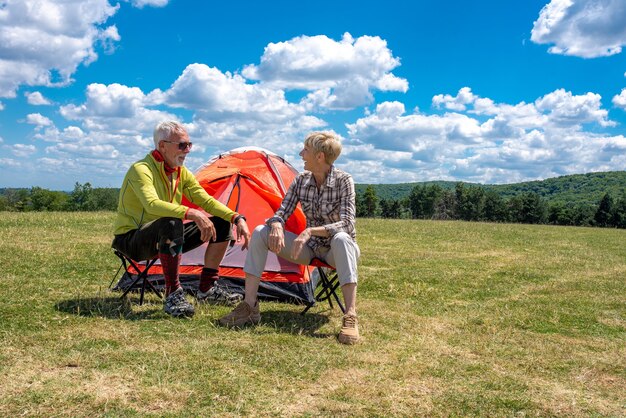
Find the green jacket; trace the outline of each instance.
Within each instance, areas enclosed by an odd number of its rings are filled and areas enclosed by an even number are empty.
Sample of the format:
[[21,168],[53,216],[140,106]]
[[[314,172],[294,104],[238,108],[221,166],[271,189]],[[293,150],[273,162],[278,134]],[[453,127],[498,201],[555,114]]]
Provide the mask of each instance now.
[[163,162],[157,162],[150,152],[145,158],[133,164],[128,171],[124,179],[120,192],[114,229],[114,235],[123,234],[131,230],[140,228],[142,225],[163,217],[171,217],[183,219],[189,207],[181,205],[183,195],[191,202],[200,207],[210,214],[231,222],[237,213],[210,196],[202,187],[191,172],[184,166],[173,173],[171,182],[166,176]]

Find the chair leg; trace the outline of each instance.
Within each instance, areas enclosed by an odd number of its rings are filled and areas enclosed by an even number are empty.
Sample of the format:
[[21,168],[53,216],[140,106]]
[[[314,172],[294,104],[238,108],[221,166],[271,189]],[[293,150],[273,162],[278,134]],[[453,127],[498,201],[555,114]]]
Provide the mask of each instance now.
[[156,262],[156,258],[149,261],[144,269],[139,276],[142,276],[142,285],[140,295],[140,301],[139,305],[141,306],[143,303],[145,291],[147,286],[152,292],[154,292],[159,298],[163,298],[160,292],[153,285],[148,278],[148,272],[151,266]]
[[339,297],[337,294],[336,290],[339,288],[339,283],[337,279],[335,277],[335,282],[332,288],[332,292],[331,292],[340,308],[343,314],[344,312],[345,314],[346,310]]
[[[161,294],[148,279],[147,274],[151,266],[156,262],[156,258],[149,261],[143,269],[140,269],[138,265],[131,260],[129,262],[135,270],[139,272],[139,273],[135,279],[128,287],[121,296],[120,299],[123,299],[138,283],[141,279],[140,300],[139,305],[143,304],[146,286],[160,298],[164,298]],[[126,266],[124,261],[125,268]]]
[[308,310],[315,305],[315,302],[310,302],[312,303],[308,303],[304,310],[299,314],[301,315],[305,315]]
[[140,293],[140,299],[139,304],[140,306],[143,305],[145,290],[147,281],[148,281],[144,274],[143,273],[142,271],[142,283]]
[[125,262],[123,261],[122,263],[112,278],[112,279],[108,287],[110,290],[113,283],[119,274],[122,268],[123,267],[125,266]]
[[150,281],[146,275],[145,280],[145,282],[148,288],[160,298],[163,299],[163,295],[161,293]]
[[[334,298],[342,312],[345,313],[345,308],[338,295],[337,290],[339,287],[339,283],[336,272],[334,270],[329,276],[321,267],[317,267],[320,278],[318,285],[322,287],[314,296],[315,302],[321,302],[327,300],[331,309],[335,309],[332,300]],[[306,306],[306,308],[300,313],[303,315],[316,303],[314,302]]]
[[123,299],[135,286],[139,281],[141,279],[141,275],[137,275],[136,279],[131,283],[120,297],[120,299]]
[[337,293],[340,283],[339,283],[336,271],[332,271],[330,275],[324,274],[324,279],[325,287],[323,290],[326,294],[325,299],[328,299],[330,307],[334,309],[331,298],[334,298],[339,306],[342,312],[345,313],[345,308],[339,297]]
[[331,297],[330,290],[330,283],[327,276],[325,272],[322,268],[318,267],[317,270],[320,278],[318,286],[322,286],[315,296],[316,301],[322,302],[323,301],[328,300],[331,309],[335,309],[334,308]]

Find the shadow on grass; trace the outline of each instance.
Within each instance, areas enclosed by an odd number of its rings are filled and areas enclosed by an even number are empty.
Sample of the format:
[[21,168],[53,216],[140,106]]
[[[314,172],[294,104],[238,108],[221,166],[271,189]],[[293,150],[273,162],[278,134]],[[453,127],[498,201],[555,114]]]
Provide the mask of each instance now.
[[103,296],[99,297],[81,297],[58,302],[54,307],[59,311],[80,316],[91,317],[102,317],[112,319],[138,320],[153,319],[162,319],[162,303],[147,303],[141,306],[138,305],[139,300],[139,296],[121,299],[119,296]]
[[308,312],[304,315],[300,314],[301,310],[294,311],[272,310],[264,310],[262,313],[262,324],[274,327],[277,331],[297,335],[303,335],[316,338],[329,338],[335,334],[319,332],[319,329],[329,322],[328,315],[324,315],[320,313]]
[[[136,320],[163,320],[164,316],[161,302],[157,300],[151,300],[139,307],[139,296],[130,296],[122,299],[118,296],[106,296],[80,297],[64,300],[55,304],[55,309],[69,314],[87,317],[101,317],[111,319]],[[320,328],[329,323],[329,315],[332,311],[328,309],[318,312],[308,311],[305,315],[301,315],[302,309],[294,310],[262,310],[262,324],[272,328],[272,332],[276,331],[296,335],[302,335],[315,338],[324,338],[335,337],[334,333],[319,332]]]

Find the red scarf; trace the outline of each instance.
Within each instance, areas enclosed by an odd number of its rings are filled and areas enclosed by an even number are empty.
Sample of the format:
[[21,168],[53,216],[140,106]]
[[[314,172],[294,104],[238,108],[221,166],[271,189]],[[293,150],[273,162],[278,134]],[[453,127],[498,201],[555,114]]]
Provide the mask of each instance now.
[[170,175],[176,171],[176,169],[169,166],[162,155],[158,150],[152,150],[152,155],[157,162],[163,162],[164,164],[164,170],[167,175]]

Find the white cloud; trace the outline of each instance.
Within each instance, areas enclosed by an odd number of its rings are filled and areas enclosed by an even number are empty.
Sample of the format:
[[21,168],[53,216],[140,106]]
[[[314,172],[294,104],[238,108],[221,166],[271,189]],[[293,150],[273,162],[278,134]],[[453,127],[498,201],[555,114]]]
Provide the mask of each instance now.
[[89,64],[97,59],[95,45],[99,42],[110,47],[112,42],[121,40],[115,26],[103,27],[104,23],[117,12],[119,5],[113,6],[106,0],[66,0],[62,2],[49,0],[4,1],[0,7],[0,65],[0,97],[14,98],[20,85],[62,86],[72,82],[71,77],[80,64]]
[[535,105],[538,110],[543,112],[547,112],[549,120],[555,124],[575,126],[585,123],[597,123],[602,126],[612,126],[616,124],[608,119],[608,111],[601,108],[601,95],[593,93],[587,93],[583,95],[575,95],[562,89],[559,89],[536,100]]
[[164,101],[168,104],[175,107],[182,107],[212,114],[218,117],[227,117],[239,114],[246,114],[247,118],[256,113],[257,117],[277,116],[288,117],[296,113],[302,113],[301,109],[287,101],[282,90],[268,87],[260,84],[248,84],[244,78],[237,74],[223,73],[216,68],[210,67],[203,64],[190,64],[183,72],[168,91],[164,92]]
[[626,139],[622,136],[604,136],[583,132],[574,132],[552,131],[548,130],[544,132],[532,131],[526,134],[523,138],[516,140],[507,140],[498,147],[483,150],[474,156],[461,160],[466,167],[473,172],[473,176],[484,182],[508,183],[536,179],[541,179],[563,175],[599,171],[619,170],[621,165],[625,163]]
[[82,122],[84,127],[88,130],[122,134],[124,135],[151,132],[155,125],[162,120],[179,120],[176,116],[168,112],[147,108],[154,103],[152,96],[144,94],[139,88],[126,86],[115,83],[108,85],[93,83],[87,87],[85,104],[77,105],[69,105],[61,106],[60,111],[61,115],[69,120]]
[[16,157],[21,158],[26,158],[35,153],[37,148],[33,145],[21,144],[17,143],[12,145],[12,152]]
[[304,106],[288,102],[283,90],[262,83],[250,84],[241,76],[227,72],[223,74],[220,70],[201,64],[190,64],[166,92],[153,92],[149,95],[155,103],[164,103],[173,107],[180,107],[194,111],[194,122],[189,127],[191,135],[200,139],[196,142],[205,145],[205,150],[209,155],[239,146],[250,145],[259,145],[270,148],[275,152],[298,154],[293,145],[295,138],[298,142],[305,131],[324,127],[326,123],[318,118],[307,114]]
[[70,156],[74,158],[100,158],[110,160],[116,155],[115,164],[121,164],[120,170],[125,171],[128,164],[142,157],[152,146],[152,131],[158,122],[168,119],[183,120],[174,114],[154,107],[182,108],[193,113],[193,120],[185,125],[196,147],[185,163],[191,168],[197,168],[211,156],[237,146],[254,145],[266,147],[280,154],[296,157],[305,132],[324,127],[325,122],[313,116],[307,115],[304,106],[287,102],[283,90],[276,90],[260,84],[248,84],[243,77],[221,72],[217,69],[200,64],[193,64],[188,66],[167,91],[155,90],[145,95],[139,88],[116,84],[106,85],[93,83],[86,88],[86,100],[82,104],[61,106],[60,114],[75,125],[60,132],[55,126],[35,134],[34,139],[55,143],[47,148],[49,155]]
[[69,119],[76,119],[81,117],[94,116],[125,118],[131,118],[136,116],[138,110],[144,104],[145,96],[139,88],[135,87],[129,87],[115,83],[110,85],[106,85],[94,83],[87,86],[86,96],[88,100],[80,106],[68,105],[61,107],[61,114]]
[[624,88],[619,95],[615,95],[612,100],[612,102],[615,106],[620,108],[624,110],[626,110],[626,88]]
[[142,8],[146,6],[157,7],[164,7],[168,4],[169,0],[131,0],[132,7],[133,6],[138,8]]
[[492,99],[478,97],[468,88],[463,88],[456,97],[445,94],[434,96],[433,105],[464,110],[467,114],[454,112],[427,115],[416,111],[408,115],[401,102],[387,102],[379,104],[375,110],[347,126],[350,146],[345,149],[346,166],[353,170],[356,180],[362,182],[418,181],[443,179],[472,181],[486,183],[507,183],[594,171],[621,170],[626,162],[626,139],[622,135],[610,136],[584,131],[586,124],[596,124],[602,127],[614,125],[607,118],[607,110],[601,109],[600,96],[592,93],[576,95],[561,89],[538,98],[534,103],[496,104]]
[[485,140],[480,124],[477,120],[458,113],[448,113],[442,116],[416,113],[405,115],[405,106],[399,102],[385,102],[378,105],[375,112],[347,126],[350,136],[365,144],[372,144],[378,149],[393,151],[411,152],[417,160],[433,162],[436,154],[435,149],[442,147],[451,153],[460,152],[470,143],[476,144]]
[[66,137],[73,139],[82,139],[85,135],[83,131],[78,127],[74,126],[70,126],[66,128],[65,128],[63,132]]
[[39,92],[35,91],[36,92],[25,92],[25,97],[27,98],[27,102],[32,105],[38,106],[39,105],[48,105],[53,104]]
[[608,120],[608,110],[602,109],[601,95],[589,92],[582,95],[574,95],[570,92],[563,89],[559,89],[539,98],[533,103],[528,104],[524,102],[515,105],[503,104],[496,104],[493,100],[475,95],[468,86],[459,90],[457,96],[445,95],[441,94],[433,97],[432,104],[437,108],[443,106],[447,109],[471,113],[480,115],[497,116],[496,120],[506,121],[512,127],[531,129],[545,126],[547,124],[563,127],[570,127],[578,129],[585,123],[596,123],[602,126],[614,126],[615,122]]
[[71,155],[73,159],[81,157],[108,159],[114,159],[119,156],[119,152],[112,144],[101,144],[85,143],[84,141],[80,143],[70,142],[61,142],[46,148],[46,152],[54,154],[58,154],[62,155],[66,154]]
[[260,146],[285,157],[292,162],[298,162],[300,159],[298,155],[305,134],[313,130],[318,130],[326,127],[325,122],[312,116],[299,115],[290,120],[281,121],[269,119],[265,121],[252,118],[247,120],[243,117],[217,122],[198,115],[189,130],[194,143],[199,144],[202,148],[194,147],[194,151],[188,160],[187,165],[196,169],[210,157],[226,150],[242,146]]
[[533,42],[540,44],[555,44],[548,49],[550,53],[576,56],[590,58],[613,55],[621,52],[622,46],[626,44],[626,2],[622,0],[553,0],[543,8],[538,18],[534,23],[531,38]]
[[[2,169],[11,168],[19,168],[22,166],[22,162],[11,158],[0,158],[0,166],[4,168]],[[11,173],[6,173],[9,174]]]
[[120,171],[122,177],[133,160],[130,161],[122,155],[116,158],[106,158],[106,151],[100,156],[96,155],[88,156],[75,155],[54,151],[49,151],[49,156],[36,159],[36,170],[39,179],[44,174],[51,174],[51,181],[58,182],[60,178],[63,181],[55,188],[60,189],[70,190],[75,182],[83,183],[89,182],[100,187],[120,187],[121,179],[111,173]]
[[400,60],[388,49],[386,41],[378,37],[364,36],[355,39],[347,32],[340,41],[333,40],[324,35],[314,36],[300,36],[285,42],[271,43],[266,47],[259,65],[248,65],[241,73],[249,79],[262,81],[278,88],[322,91],[308,98],[309,104],[336,109],[349,109],[372,102],[372,90],[407,92],[409,83],[404,79],[395,76],[390,72],[400,65]]
[[466,105],[474,102],[476,98],[471,91],[470,87],[462,87],[459,91],[456,97],[452,97],[452,96],[448,94],[444,95],[442,94],[434,96],[432,100],[433,105],[437,108],[439,108],[443,105],[446,109],[458,111],[462,111],[466,110]]
[[[335,164],[350,173],[358,182],[377,183],[408,182],[421,180],[421,172],[430,166],[426,163],[413,159],[413,153],[409,152],[399,151],[382,150],[371,144],[350,144],[349,141],[344,141],[343,152]],[[445,179],[445,174],[438,169],[439,179]]]
[[52,125],[37,133],[32,138],[36,140],[41,140],[45,142],[55,142],[72,141],[76,141],[87,138],[87,136],[79,127],[73,126],[69,126],[63,129],[64,130],[59,130],[56,126]]
[[0,111],[4,110],[5,107],[3,103],[1,101],[0,103]]
[[33,114],[28,114],[26,119],[26,123],[35,125],[38,127],[50,126],[54,123],[48,118],[44,116],[39,113],[31,113]]

